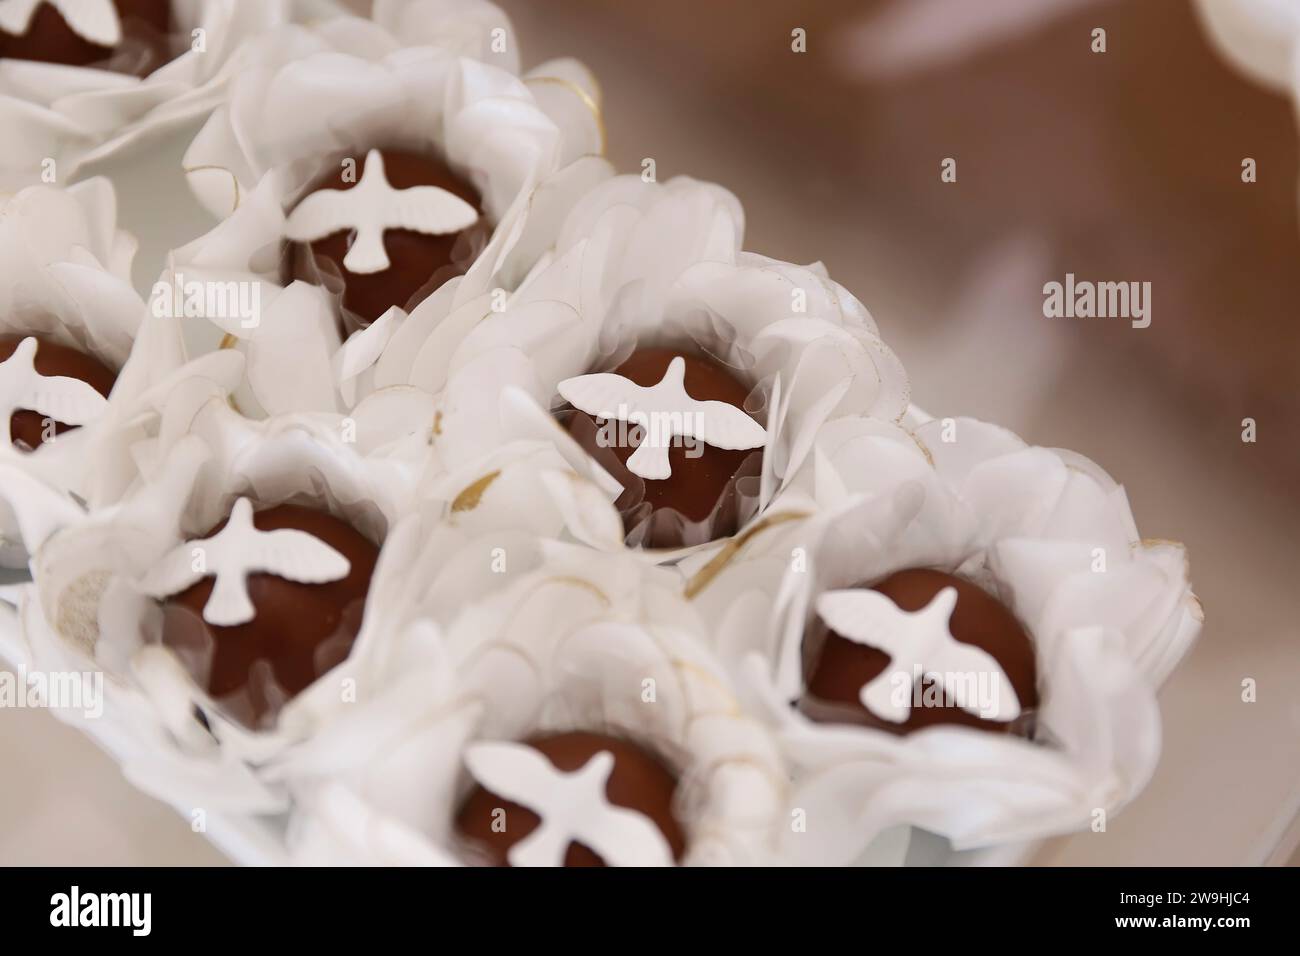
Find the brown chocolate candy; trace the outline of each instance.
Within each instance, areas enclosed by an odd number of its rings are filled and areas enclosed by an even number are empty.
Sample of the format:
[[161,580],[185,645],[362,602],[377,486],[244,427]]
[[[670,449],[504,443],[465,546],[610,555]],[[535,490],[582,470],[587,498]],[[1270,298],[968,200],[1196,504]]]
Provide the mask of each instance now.
[[[162,643],[175,651],[201,685],[217,700],[226,699],[234,713],[251,726],[265,725],[275,716],[285,696],[296,695],[347,656],[360,629],[368,590],[378,556],[378,547],[345,522],[322,510],[286,504],[254,513],[254,526],[261,531],[295,529],[314,535],[348,559],[350,572],[340,580],[318,584],[297,583],[270,573],[255,573],[247,576],[247,591],[257,613],[250,622],[232,626],[214,626],[204,619],[203,610],[213,590],[214,578],[209,576],[163,602]],[[220,532],[227,522],[222,521],[204,536],[208,539]]]
[[818,722],[860,724],[902,735],[930,726],[954,724],[992,732],[1030,734],[1033,712],[1038,705],[1034,643],[1021,623],[1001,601],[970,581],[933,569],[900,570],[870,588],[890,598],[901,610],[914,612],[926,607],[944,587],[956,588],[958,600],[949,622],[949,631],[956,640],[981,648],[995,659],[1006,674],[1020,704],[1021,716],[1011,721],[994,721],[959,708],[930,678],[922,678],[921,701],[943,701],[938,706],[912,706],[908,718],[902,724],[884,720],[865,708],[859,697],[861,688],[885,670],[892,659],[884,651],[857,643],[829,629],[818,617],[805,638],[805,647],[817,654],[799,710]]
[[[556,768],[569,773],[580,769],[595,755],[606,750],[614,757],[614,766],[606,786],[606,797],[611,804],[638,812],[650,819],[666,838],[675,860],[680,861],[686,849],[685,834],[672,809],[677,779],[655,756],[628,740],[597,733],[573,732],[530,738],[526,743],[546,756]],[[532,810],[493,794],[481,786],[476,786],[462,805],[455,822],[455,830],[467,843],[476,861],[498,866],[509,866],[507,855],[511,848],[535,830],[542,820]],[[566,849],[565,867],[606,866],[605,861],[593,850],[575,841]],[[497,810],[504,810],[505,831],[497,832],[493,827]]]
[[[42,376],[75,378],[87,383],[107,399],[116,379],[116,374],[93,357],[44,337],[19,335],[15,336],[0,336],[0,363],[8,360],[23,340],[29,337],[37,339],[37,350],[34,362],[35,369]],[[46,418],[39,410],[17,410],[11,415],[10,428],[12,443],[21,450],[30,451],[36,449],[47,439]],[[53,425],[54,437],[79,427],[55,421]]]
[[[474,187],[436,156],[381,148],[386,178],[391,186],[398,190],[430,185],[447,190],[475,207],[481,216],[477,223],[457,233],[430,235],[406,229],[386,229],[383,244],[391,266],[382,272],[356,275],[343,265],[356,233],[346,229],[307,244],[292,242],[286,261],[286,281],[298,279],[333,288],[342,282],[342,306],[366,324],[374,322],[394,305],[410,310],[450,279],[465,273],[486,245],[492,231],[481,209],[481,199]],[[356,157],[355,175],[345,180],[342,164],[318,181],[306,195],[323,189],[346,190],[354,187],[364,171],[364,151]]]
[[[696,543],[682,540],[679,515],[691,522],[703,522],[713,516],[708,539],[724,538],[736,532],[741,518],[735,484],[740,478],[759,474],[762,449],[727,450],[692,440],[675,441],[669,450],[670,477],[660,480],[646,480],[632,473],[625,464],[640,443],[640,430],[630,425],[624,431],[605,425],[586,413],[575,411],[568,417],[567,430],[626,490],[616,504],[623,513],[626,532],[649,518],[642,545],[655,548],[667,548]],[[720,401],[742,409],[751,389],[713,359],[669,348],[647,348],[634,351],[615,371],[643,388],[659,383],[674,357],[685,359],[685,390],[696,401]],[[625,433],[626,443],[609,441]]]
[[112,0],[121,18],[123,39],[120,47],[112,48],[93,43],[76,33],[53,4],[45,2],[38,6],[24,34],[14,35],[0,31],[0,58],[11,58],[74,66],[86,66],[105,63],[124,47],[130,47],[137,55],[131,56],[128,71],[140,75],[150,72],[164,61],[163,48],[172,23],[171,0]]

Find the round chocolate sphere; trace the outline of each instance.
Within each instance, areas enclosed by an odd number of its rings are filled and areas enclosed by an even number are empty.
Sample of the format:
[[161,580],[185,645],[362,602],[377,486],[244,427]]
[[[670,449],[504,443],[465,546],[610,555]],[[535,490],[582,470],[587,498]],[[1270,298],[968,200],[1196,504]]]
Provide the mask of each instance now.
[[[0,362],[6,362],[25,338],[36,338],[37,348],[34,364],[37,373],[43,376],[75,378],[88,384],[107,399],[116,379],[116,374],[96,359],[73,348],[59,344],[42,336],[0,336]],[[10,416],[10,430],[12,443],[22,450],[31,451],[43,444],[47,439],[46,417],[38,410],[19,409]],[[52,421],[54,437],[79,426]]]
[[[163,601],[162,643],[173,650],[213,698],[228,703],[233,713],[253,727],[270,721],[287,699],[297,694],[346,657],[360,629],[368,590],[378,556],[378,547],[342,520],[314,508],[284,504],[254,513],[253,525],[259,532],[293,529],[308,533],[343,555],[351,566],[343,579],[316,584],[292,581],[272,573],[251,573],[245,583],[255,614],[248,622],[230,626],[214,625],[205,620],[204,612],[216,580],[211,575]],[[212,538],[227,525],[223,520],[203,537]]]
[[860,699],[860,689],[887,669],[892,657],[880,649],[860,644],[831,629],[818,617],[805,637],[805,651],[815,655],[804,698],[798,703],[802,713],[819,722],[861,724],[901,735],[935,725],[959,725],[986,731],[1028,735],[1038,701],[1034,645],[1024,626],[1001,601],[970,581],[939,570],[911,569],[895,573],[869,588],[888,597],[901,610],[914,613],[928,606],[943,588],[954,588],[958,596],[947,627],[956,641],[978,647],[997,661],[1014,691],[1020,707],[1020,717],[1009,721],[996,721],[957,706],[931,678],[920,678],[907,719],[900,723],[887,720],[869,710]]
[[[324,285],[336,292],[341,283],[343,308],[364,326],[377,320],[394,305],[410,310],[450,279],[465,273],[487,244],[492,230],[481,209],[481,198],[473,186],[436,156],[391,149],[380,149],[384,178],[395,191],[427,186],[445,190],[472,206],[479,215],[477,222],[457,232],[432,234],[405,228],[385,228],[382,242],[389,265],[380,271],[356,273],[343,264],[357,237],[357,229],[348,227],[308,243],[291,242],[286,262],[286,281],[296,279]],[[355,170],[340,165],[315,183],[299,202],[322,190],[351,191],[367,173],[369,158],[358,156]]]
[[78,23],[76,4],[67,5],[72,19],[66,19],[63,11],[50,2],[42,2],[37,5],[24,32],[16,35],[0,31],[0,58],[11,58],[74,66],[86,66],[105,63],[122,51],[129,53],[122,65],[127,72],[143,76],[165,61],[166,36],[171,29],[172,17],[171,0],[112,0],[120,20],[122,39],[118,46],[105,46],[85,37],[83,27]]
[[[613,756],[613,768],[606,785],[605,795],[610,804],[643,814],[659,829],[671,850],[674,861],[681,861],[687,841],[672,807],[677,784],[676,776],[656,758],[638,745],[623,739],[598,733],[570,732],[533,738],[525,743],[545,756],[557,770],[569,773],[582,769],[596,755],[605,751]],[[498,796],[477,785],[462,805],[455,821],[455,830],[466,843],[474,862],[509,867],[508,852],[537,828],[542,820],[532,809]],[[606,866],[606,862],[594,850],[578,842],[570,842],[563,862],[566,867]],[[504,829],[493,824],[503,819]]]
[[[683,538],[682,519],[693,524],[708,522],[703,540],[713,540],[735,534],[740,522],[740,501],[735,486],[739,479],[760,474],[762,449],[724,449],[691,439],[673,442],[668,454],[670,476],[663,479],[643,479],[629,470],[625,464],[641,442],[642,430],[625,422],[616,428],[576,409],[568,416],[567,429],[577,442],[626,489],[618,501],[627,533],[645,522],[642,546],[667,549],[700,542]],[[725,366],[710,358],[668,348],[645,348],[635,351],[613,372],[644,388],[662,381],[670,363],[679,356],[685,363],[685,391],[695,401],[718,401],[742,410],[751,389]]]

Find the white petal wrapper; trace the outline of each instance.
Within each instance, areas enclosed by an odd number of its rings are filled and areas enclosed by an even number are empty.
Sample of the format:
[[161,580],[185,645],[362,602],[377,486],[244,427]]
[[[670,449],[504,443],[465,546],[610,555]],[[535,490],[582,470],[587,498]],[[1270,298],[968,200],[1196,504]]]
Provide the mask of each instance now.
[[[187,152],[186,165],[195,194],[222,220],[209,234],[174,252],[163,284],[257,282],[262,310],[255,322],[238,313],[207,314],[232,343],[249,354],[248,383],[236,400],[248,414],[351,410],[384,389],[397,390],[375,400],[387,406],[409,405],[411,414],[428,413],[426,396],[440,388],[448,356],[468,327],[492,309],[498,289],[513,288],[554,241],[560,222],[579,195],[611,173],[602,158],[598,95],[584,68],[561,60],[519,77],[495,64],[455,54],[468,51],[442,34],[457,24],[490,45],[502,17],[486,4],[470,4],[472,16],[461,20],[447,12],[461,5],[431,2],[378,4],[375,21],[326,22],[313,29],[287,28],[259,41],[252,66],[232,86],[229,102],[216,112]],[[339,332],[337,294],[298,282],[281,294],[286,215],[310,184],[340,156],[360,156],[377,142],[433,152],[470,179],[482,197],[493,232],[466,275],[453,277],[408,311],[398,306],[347,338]]]
[[[99,438],[112,420],[123,415],[149,380],[139,361],[128,362],[149,312],[129,281],[136,239],[116,227],[116,196],[108,180],[95,178],[65,189],[52,186],[32,186],[0,201],[0,337],[36,336],[89,355],[119,376],[109,399],[95,419],[28,452],[0,442],[0,565],[16,566],[24,563],[26,551],[15,513],[30,510],[33,527],[44,522],[43,503],[57,509],[71,503],[70,494],[91,500],[95,483],[103,479],[101,451],[110,454]],[[40,540],[26,542],[30,549]]]
[[[130,287],[130,270],[136,247],[135,238],[117,227],[116,196],[108,180],[96,178],[65,189],[52,186],[32,186],[0,200],[0,327],[8,335],[30,332],[49,336],[90,353],[107,365],[120,368],[126,361],[142,313],[138,297],[135,301],[136,310],[125,319],[116,308]],[[90,296],[102,290],[109,309],[89,308],[104,304]]]
[[[525,392],[542,410],[563,410],[557,387],[563,380],[614,367],[637,347],[663,345],[698,349],[731,367],[737,377],[754,384],[745,408],[767,426],[769,443],[755,476],[737,481],[744,520],[759,517],[804,462],[820,424],[849,415],[869,415],[887,422],[901,419],[908,405],[908,383],[900,362],[880,339],[868,312],[819,265],[797,266],[742,251],[743,213],[734,196],[716,185],[680,178],[661,184],[621,175],[592,188],[565,220],[556,243],[498,310],[466,318],[473,324],[431,385],[444,384],[438,403],[442,433],[433,448],[446,467],[457,467],[498,444],[502,426],[490,395],[509,387]],[[693,525],[677,515],[688,547],[710,544],[712,517]],[[644,508],[635,475],[622,478],[635,502],[622,505],[629,516]],[[629,544],[644,539],[649,518],[630,517]],[[682,549],[658,550],[660,561],[679,557]],[[561,427],[554,428],[555,440],[572,445]],[[651,520],[673,520],[662,513]]]
[[566,132],[561,165],[583,156],[604,153],[604,136],[599,85],[588,69],[578,61],[568,57],[547,61],[521,74],[519,44],[506,13],[486,0],[375,0],[370,18],[406,47],[435,47],[462,57],[478,60],[521,77],[543,109]]
[[330,0],[174,0],[169,55],[175,57],[142,77],[101,66],[77,67],[6,58],[0,60],[0,189],[40,181],[47,158],[55,161],[61,180],[68,180],[78,166],[109,155],[134,142],[204,115],[218,104],[231,77],[245,67],[243,56],[247,41],[281,24],[342,16],[344,7]]
[[[309,736],[346,698],[336,668],[284,703],[271,725],[255,730],[243,719],[239,694],[217,701],[200,688],[178,656],[160,643],[161,605],[149,595],[148,576],[165,554],[226,518],[237,498],[248,497],[260,508],[291,502],[327,510],[382,547],[367,601],[367,616],[381,613],[384,594],[398,587],[410,569],[400,552],[394,560],[386,543],[413,507],[413,472],[391,462],[366,459],[342,438],[339,416],[292,416],[253,422],[237,414],[226,401],[230,369],[210,378],[191,370],[157,394],[153,421],[129,448],[138,476],[120,497],[56,528],[32,559],[34,583],[27,588],[22,634],[34,668],[103,671],[110,691],[101,721],[111,726],[128,775],[141,788],[177,805],[240,813],[275,813],[285,808],[284,790],[265,781],[260,768],[283,749]],[[131,443],[135,425],[118,436]]]
[[[1159,759],[1161,730],[1155,691],[1200,632],[1201,610],[1190,589],[1182,546],[1139,539],[1122,489],[1090,462],[1072,453],[1029,447],[1006,430],[966,418],[925,423],[913,433],[872,422],[834,422],[822,429],[811,457],[811,473],[801,475],[770,521],[733,551],[684,563],[688,594],[710,624],[715,646],[757,709],[765,706],[796,773],[795,804],[808,813],[808,839],[788,840],[784,851],[796,861],[831,863],[852,861],[885,829],[908,823],[947,836],[960,848],[1037,838],[1089,826],[1098,811],[1115,812],[1142,790]],[[863,727],[813,722],[791,704],[803,694],[804,636],[818,595],[917,567],[938,568],[965,576],[1000,597],[1026,626],[1035,643],[1040,701],[1033,740],[957,727],[934,727],[899,736]]]
[[[398,640],[360,645],[349,665],[358,668],[361,696],[355,709],[280,761],[279,770],[290,780],[301,805],[291,828],[291,849],[297,861],[315,864],[457,864],[473,857],[454,834],[454,815],[473,783],[464,764],[466,747],[477,741],[521,741],[539,733],[581,730],[623,735],[655,753],[680,776],[675,811],[687,832],[686,865],[753,864],[771,861],[782,827],[787,826],[787,776],[771,734],[740,706],[722,668],[703,645],[701,622],[679,595],[679,577],[626,555],[612,556],[503,531],[467,532],[446,524],[425,536],[422,577],[433,584],[415,616],[389,630]],[[458,608],[440,598],[453,593],[461,595]]]
[[517,40],[507,16],[500,8],[484,0],[375,0],[370,18],[405,46],[430,46],[444,49],[456,55],[481,60],[515,74],[519,73],[519,53]]

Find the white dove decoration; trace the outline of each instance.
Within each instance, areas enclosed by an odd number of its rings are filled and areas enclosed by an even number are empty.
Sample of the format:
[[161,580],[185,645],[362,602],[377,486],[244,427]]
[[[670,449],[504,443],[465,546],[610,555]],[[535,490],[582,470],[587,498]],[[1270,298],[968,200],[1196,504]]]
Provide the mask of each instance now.
[[651,387],[643,387],[616,373],[595,373],[567,379],[558,385],[559,394],[575,407],[592,416],[640,425],[645,430],[641,442],[626,463],[629,470],[643,479],[660,480],[670,477],[669,449],[675,436],[690,437],[718,448],[734,450],[762,447],[767,443],[767,431],[739,408],[720,401],[696,401],[684,390],[685,360],[678,355],[672,359],[661,381]]
[[43,2],[49,2],[57,11],[73,32],[89,42],[106,47],[114,47],[122,41],[121,20],[112,0],[0,0],[0,30],[15,36],[25,35],[38,6]]
[[73,377],[40,375],[34,367],[39,343],[32,336],[21,341],[9,358],[0,364],[0,437],[5,445],[12,441],[10,426],[12,413],[19,410],[34,411],[52,421],[75,426],[89,424],[101,415],[108,401],[87,383]]
[[203,612],[204,621],[216,626],[235,626],[254,620],[255,608],[247,592],[247,575],[259,572],[268,572],[298,583],[317,584],[340,580],[350,572],[350,563],[346,557],[318,538],[304,531],[286,528],[265,532],[254,527],[252,502],[241,497],[235,504],[227,524],[218,534],[209,539],[189,541],[171,550],[145,575],[140,588],[151,597],[162,598],[177,594],[207,576],[215,576],[215,584]]
[[[1019,716],[1020,706],[1014,690],[997,660],[980,648],[953,639],[948,625],[958,597],[956,589],[948,586],[937,593],[926,607],[916,612],[904,612],[887,596],[869,589],[826,591],[817,601],[817,612],[831,629],[856,643],[878,649],[890,655],[890,666],[861,689],[860,700],[869,711],[883,719],[897,724],[906,720],[910,711],[914,673],[935,680],[961,709],[1000,721],[1009,721]],[[986,675],[997,685],[986,688],[988,700],[971,700],[971,675]],[[895,693],[893,676],[901,672],[907,675],[909,692],[901,705]]]
[[616,760],[610,751],[597,752],[581,769],[567,773],[556,768],[544,754],[525,744],[510,742],[483,742],[468,747],[464,758],[471,773],[482,786],[499,796],[530,809],[542,819],[534,831],[510,848],[507,857],[512,866],[562,866],[570,843],[576,841],[594,851],[610,866],[669,866],[674,863],[671,848],[659,828],[644,814],[611,804],[606,797],[606,786]]
[[366,157],[362,176],[353,188],[346,190],[322,189],[305,197],[288,216],[285,234],[294,241],[314,241],[344,230],[355,230],[355,235],[342,265],[355,274],[371,274],[386,271],[391,264],[384,247],[384,232],[389,229],[405,229],[429,235],[438,235],[458,232],[478,221],[478,213],[472,205],[447,190],[433,186],[419,186],[400,190],[392,188],[386,177],[383,158],[379,150],[371,150]]

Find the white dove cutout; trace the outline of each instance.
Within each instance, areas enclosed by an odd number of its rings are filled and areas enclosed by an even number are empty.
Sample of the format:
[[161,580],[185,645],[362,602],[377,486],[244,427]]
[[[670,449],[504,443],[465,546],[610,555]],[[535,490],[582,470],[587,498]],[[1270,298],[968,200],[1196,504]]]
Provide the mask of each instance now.
[[119,15],[112,0],[0,0],[0,30],[15,36],[21,36],[27,33],[36,10],[42,2],[49,2],[57,11],[73,32],[89,42],[109,48],[118,45],[122,39],[121,23]]
[[[890,655],[890,666],[860,689],[860,700],[872,714],[896,724],[906,720],[910,711],[914,676],[917,672],[936,681],[961,709],[1000,721],[1014,720],[1020,714],[1019,699],[997,660],[982,649],[953,639],[948,626],[959,595],[954,587],[944,587],[925,608],[915,612],[904,612],[887,596],[869,589],[832,590],[821,595],[817,602],[817,612],[831,629],[858,644],[876,648]],[[972,675],[986,675],[998,685],[986,688],[989,700],[971,699]],[[896,700],[894,674],[906,673],[908,692],[902,705]]]
[[247,575],[259,572],[267,572],[298,583],[317,584],[340,580],[350,572],[350,563],[346,557],[314,535],[295,529],[281,529],[265,532],[254,527],[252,503],[245,497],[236,501],[226,526],[212,538],[189,541],[169,551],[145,576],[141,584],[142,591],[151,597],[162,598],[177,594],[207,576],[215,576],[214,588],[203,610],[203,619],[214,626],[236,626],[253,620],[256,612],[247,590]]
[[611,804],[606,797],[606,786],[616,760],[610,751],[597,752],[582,768],[572,772],[559,771],[544,754],[529,745],[513,742],[483,742],[469,746],[464,760],[475,779],[490,792],[534,811],[541,821],[534,831],[510,848],[506,857],[512,866],[562,866],[570,842],[580,842],[612,866],[673,866],[672,850],[660,829],[644,814]]
[[567,379],[558,384],[559,394],[576,408],[595,417],[640,425],[645,430],[641,442],[626,463],[630,471],[643,479],[660,480],[670,477],[669,449],[674,436],[690,437],[718,448],[733,450],[761,447],[767,444],[767,430],[738,408],[721,401],[696,401],[684,390],[685,360],[678,356],[673,358],[659,383],[643,388],[618,373],[595,373]]
[[354,274],[371,274],[386,271],[391,265],[384,246],[384,232],[389,229],[404,229],[430,235],[459,232],[476,222],[479,216],[474,207],[453,193],[436,186],[421,186],[396,190],[387,181],[382,153],[372,149],[366,157],[362,176],[353,188],[347,190],[321,189],[305,197],[288,216],[285,234],[294,241],[314,241],[344,230],[356,231],[343,265]]
[[43,376],[34,369],[39,342],[32,336],[21,341],[9,358],[0,365],[0,437],[6,445],[12,441],[10,425],[12,413],[19,410],[34,411],[52,421],[74,426],[89,424],[100,416],[107,405],[107,400],[88,384],[76,378],[63,376]]

